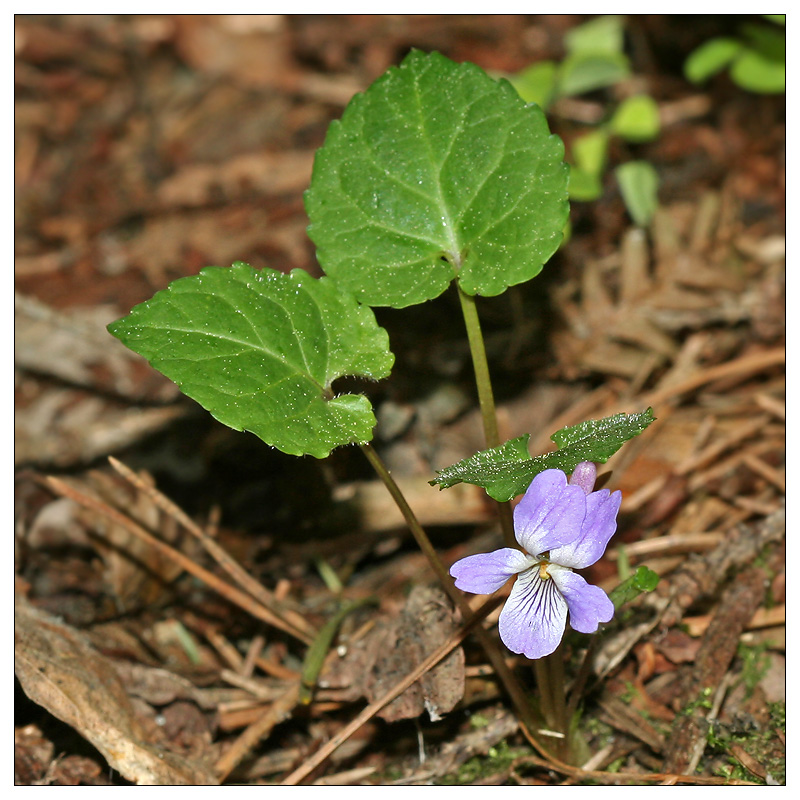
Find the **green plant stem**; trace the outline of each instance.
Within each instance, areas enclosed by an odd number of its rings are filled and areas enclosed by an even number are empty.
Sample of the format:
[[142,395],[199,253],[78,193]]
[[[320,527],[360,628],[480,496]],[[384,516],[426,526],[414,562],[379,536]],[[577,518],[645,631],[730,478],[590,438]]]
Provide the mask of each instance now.
[[539,692],[539,701],[542,714],[546,724],[550,728],[555,728],[555,713],[552,701],[552,691],[550,685],[550,671],[545,659],[536,659],[533,665],[536,682]]
[[585,688],[591,673],[594,655],[599,640],[599,636],[592,636],[574,681],[572,685],[569,699],[566,709],[566,718],[571,719],[576,712]]
[[[465,620],[471,618],[472,610],[464,597],[458,590],[417,518],[388,469],[376,451],[368,443],[360,446],[363,453],[387,488],[402,514],[420,548],[428,560],[446,592]],[[536,731],[541,725],[534,715],[533,709],[522,687],[508,666],[496,642],[480,624],[474,629],[474,633],[510,697],[523,724],[531,731]]]
[[546,658],[550,672],[550,681],[555,718],[556,730],[564,735],[566,740],[568,733],[568,728],[566,712],[565,681],[563,641],[554,652]]
[[[487,449],[501,445],[499,434],[494,396],[483,337],[478,314],[475,297],[467,294],[462,290],[456,280],[456,285],[466,329],[472,360]],[[498,513],[505,543],[509,546],[515,547],[516,543],[514,535],[512,511],[509,503],[498,503]]]
[[534,671],[539,690],[540,706],[548,728],[561,736],[552,738],[548,747],[560,760],[569,759],[569,735],[565,699],[564,660],[563,647],[560,643],[558,647],[551,655],[535,660],[534,665]]

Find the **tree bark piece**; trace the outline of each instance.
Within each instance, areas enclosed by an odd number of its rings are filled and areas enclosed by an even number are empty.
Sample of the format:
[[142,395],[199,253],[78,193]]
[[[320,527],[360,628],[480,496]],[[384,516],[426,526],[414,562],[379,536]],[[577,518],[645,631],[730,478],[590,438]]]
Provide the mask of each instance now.
[[750,619],[764,600],[767,582],[767,576],[761,568],[751,567],[744,570],[723,594],[720,604],[708,628],[683,697],[685,712],[676,718],[672,735],[667,741],[664,765],[664,771],[670,773],[687,774],[692,771],[704,749],[709,722],[707,714],[708,704],[714,689],[720,685],[736,653],[739,637]]

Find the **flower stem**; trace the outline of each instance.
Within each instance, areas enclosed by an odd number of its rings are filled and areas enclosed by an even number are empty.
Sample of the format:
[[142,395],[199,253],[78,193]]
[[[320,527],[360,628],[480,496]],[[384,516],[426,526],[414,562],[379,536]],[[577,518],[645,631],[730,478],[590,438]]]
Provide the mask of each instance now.
[[534,660],[534,671],[539,692],[539,696],[540,706],[546,725],[551,728],[555,729],[555,712],[552,701],[552,692],[550,686],[550,671],[545,658]]
[[[425,555],[443,587],[465,620],[470,618],[472,610],[464,597],[454,584],[427,535],[385,464],[376,451],[368,444],[361,444],[361,450],[387,488],[403,516],[420,548]],[[540,725],[540,721],[535,718],[533,710],[522,687],[508,666],[496,642],[480,624],[473,630],[487,657],[492,664],[498,677],[506,689],[516,709],[520,719],[529,730],[536,730]]]
[[555,717],[556,729],[566,737],[568,733],[568,729],[566,713],[564,661],[563,641],[554,652],[546,658],[550,671],[550,681]]
[[562,643],[552,654],[534,661],[534,670],[539,691],[540,705],[548,728],[561,736],[554,738],[548,747],[558,758],[563,760],[569,758],[569,739],[568,720],[565,699],[564,655]]
[[[500,441],[494,397],[483,336],[474,296],[466,294],[456,282],[457,290],[464,320],[471,354],[486,443],[487,448],[500,446]],[[505,542],[509,546],[516,546],[513,528],[513,521],[510,504],[506,503],[498,503],[499,518]]]

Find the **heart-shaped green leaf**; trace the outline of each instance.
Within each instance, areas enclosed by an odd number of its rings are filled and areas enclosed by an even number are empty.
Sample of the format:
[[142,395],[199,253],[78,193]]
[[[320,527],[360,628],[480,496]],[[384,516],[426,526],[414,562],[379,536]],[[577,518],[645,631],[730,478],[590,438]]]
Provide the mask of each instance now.
[[108,327],[111,333],[181,387],[182,391],[209,411],[219,421],[235,429],[251,431],[267,443],[289,454],[326,457],[335,446],[370,441],[375,420],[369,400],[360,394],[334,395],[332,381],[346,375],[378,379],[388,376],[393,363],[386,332],[376,324],[373,312],[327,278],[317,280],[300,269],[287,275],[270,269],[256,270],[239,261],[230,268],[206,267],[198,275],[180,279]]
[[538,473],[554,467],[570,474],[581,461],[604,463],[627,441],[639,434],[655,420],[651,409],[628,415],[622,413],[598,420],[590,420],[575,426],[566,427],[553,434],[551,438],[558,447],[556,451],[532,458],[528,452],[529,434],[510,440],[498,447],[482,451],[438,472],[437,477],[430,483],[444,489],[463,482],[481,486],[496,500],[504,502],[524,492]]
[[323,269],[367,304],[403,307],[437,297],[456,276],[465,293],[491,296],[535,276],[560,243],[568,213],[567,173],[561,140],[549,133],[545,116],[538,107],[526,104],[506,80],[496,81],[472,63],[456,64],[438,53],[413,52],[350,102],[341,119],[331,124],[324,146],[317,152],[310,188],[304,198],[311,223],[309,231]]

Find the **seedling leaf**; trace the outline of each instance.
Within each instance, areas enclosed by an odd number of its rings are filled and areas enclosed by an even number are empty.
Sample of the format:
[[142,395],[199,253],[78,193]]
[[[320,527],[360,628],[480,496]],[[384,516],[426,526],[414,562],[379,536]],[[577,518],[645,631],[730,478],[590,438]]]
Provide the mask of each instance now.
[[657,573],[645,566],[639,566],[636,572],[612,590],[609,596],[617,611],[624,605],[630,602],[641,594],[653,591],[657,586],[659,582],[659,576]]

